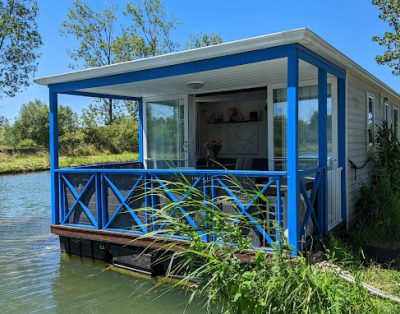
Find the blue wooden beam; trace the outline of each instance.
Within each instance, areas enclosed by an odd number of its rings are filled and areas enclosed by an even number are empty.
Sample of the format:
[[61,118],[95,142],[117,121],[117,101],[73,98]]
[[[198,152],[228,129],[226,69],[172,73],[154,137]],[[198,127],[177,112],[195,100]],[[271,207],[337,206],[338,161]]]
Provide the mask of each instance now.
[[346,79],[338,78],[338,166],[342,168],[341,185],[341,217],[343,221],[347,221],[347,199],[346,176]]
[[337,77],[340,78],[344,79],[346,75],[346,71],[340,67],[335,64],[324,58],[307,48],[299,44],[297,45],[298,53],[298,57],[304,61],[305,61],[319,68],[320,68]]
[[287,180],[288,190],[287,194],[288,218],[288,230],[289,234],[288,241],[293,251],[293,255],[297,255],[301,249],[301,245],[299,237],[300,233],[299,191],[300,191],[299,183],[298,164],[298,101],[299,67],[299,60],[296,52],[295,54],[288,56],[288,74],[287,97],[287,169],[288,176]]
[[48,86],[55,92],[64,93],[84,89],[143,81],[162,78],[182,75],[225,68],[280,58],[284,58],[296,50],[296,44],[291,44],[251,51],[233,54],[201,60],[183,63],[150,69],[136,71],[101,77],[73,81],[69,82],[53,84]]
[[58,144],[58,97],[57,93],[50,91],[49,96],[49,107],[50,111],[49,120],[49,127],[50,151],[49,149],[50,157],[50,166],[51,188],[51,197],[52,219],[52,224],[60,224],[59,205],[60,205],[59,198],[59,181],[58,174],[56,171],[59,167]]
[[144,134],[143,107],[143,100],[144,99],[140,98],[138,100],[138,130],[139,138],[138,142],[139,150],[139,158],[138,160],[143,163],[144,161],[144,144],[143,142],[144,138],[143,134]]
[[328,229],[328,223],[327,180],[327,148],[327,70],[320,68],[318,70],[318,153],[319,167],[323,168],[321,175],[322,176],[322,180],[319,191],[318,204],[318,220],[323,233],[327,235]]
[[95,93],[80,91],[67,91],[65,92],[59,94],[61,94],[77,96],[82,96],[86,97],[99,98],[113,99],[117,100],[138,101],[139,99],[139,97],[129,96],[111,95],[109,94]]

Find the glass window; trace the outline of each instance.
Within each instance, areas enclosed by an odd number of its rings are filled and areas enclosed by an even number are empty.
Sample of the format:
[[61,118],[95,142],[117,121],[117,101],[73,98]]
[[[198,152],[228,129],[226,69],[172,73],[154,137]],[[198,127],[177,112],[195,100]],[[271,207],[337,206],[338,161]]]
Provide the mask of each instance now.
[[274,155],[274,170],[282,170],[285,168],[283,160],[285,160],[286,156],[286,130],[287,108],[287,97],[286,88],[279,89],[273,89],[273,133]]
[[399,124],[398,117],[399,119],[398,114],[398,109],[396,108],[394,108],[393,113],[393,126],[394,134],[395,134],[397,138],[398,136],[398,129],[399,131],[398,122]]
[[370,95],[368,95],[367,100],[367,110],[368,114],[367,119],[367,133],[368,145],[368,149],[370,149],[374,147],[375,137],[375,101],[374,96]]
[[[311,86],[303,86],[299,88],[298,136],[299,163],[299,167],[302,168],[317,166],[318,162],[318,88],[316,84]],[[273,124],[274,162],[275,170],[281,170],[286,168],[286,129],[287,107],[287,97],[286,88],[282,88],[273,90]],[[331,85],[328,83],[327,114],[327,134],[328,156],[332,156],[332,106]]]
[[183,100],[169,100],[167,101],[148,102],[146,105],[146,132],[147,154],[147,163],[149,168],[159,168],[180,167],[185,166],[185,136],[184,109]]
[[385,103],[385,108],[384,106],[385,110],[384,115],[384,119],[389,122],[389,104]]

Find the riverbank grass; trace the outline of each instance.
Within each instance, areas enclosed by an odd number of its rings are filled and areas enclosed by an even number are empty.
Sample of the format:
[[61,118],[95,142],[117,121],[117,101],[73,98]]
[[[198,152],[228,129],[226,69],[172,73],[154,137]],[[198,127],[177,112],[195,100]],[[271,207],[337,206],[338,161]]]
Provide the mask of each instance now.
[[[31,155],[12,155],[0,154],[0,175],[30,172],[44,171],[49,170],[49,157],[47,154]],[[60,167],[67,167],[94,164],[98,164],[112,162],[123,162],[134,161],[138,159],[138,153],[129,153],[113,154],[99,153],[99,154],[88,156],[60,156]]]

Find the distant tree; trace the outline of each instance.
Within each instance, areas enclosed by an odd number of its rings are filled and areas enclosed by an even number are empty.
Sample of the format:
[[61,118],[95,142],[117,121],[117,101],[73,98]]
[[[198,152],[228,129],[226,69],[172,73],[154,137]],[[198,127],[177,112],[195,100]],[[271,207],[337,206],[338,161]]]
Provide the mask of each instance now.
[[161,0],[136,0],[136,5],[128,1],[124,14],[132,19],[130,23],[123,27],[123,34],[129,38],[138,38],[140,57],[154,56],[157,55],[171,52],[175,50],[179,47],[179,44],[171,39],[171,32],[175,29],[178,22],[173,16],[169,16]]
[[[116,54],[121,48],[115,49],[115,45],[117,38],[115,29],[116,19],[114,11],[118,7],[115,5],[101,12],[94,12],[87,4],[82,1],[74,0],[73,3],[74,8],[69,8],[67,18],[62,24],[61,34],[65,36],[72,36],[78,40],[78,47],[67,51],[68,54],[75,63],[70,65],[73,69],[83,62],[83,67],[93,67],[109,65],[115,62]],[[113,111],[116,104],[111,100],[99,100],[93,107],[99,111],[103,117],[107,116],[105,123],[111,124],[113,120]]]
[[186,49],[190,49],[197,48],[214,45],[222,43],[223,41],[222,37],[217,34],[209,34],[201,33],[201,32],[190,36],[189,40],[186,44]]
[[8,119],[4,116],[0,116],[0,127],[1,127],[6,124],[8,123]]
[[36,20],[38,13],[38,8],[36,0],[0,0],[0,98],[6,96],[13,97],[25,87],[29,86],[32,74],[37,70],[39,54],[38,49],[42,44],[42,39],[38,31]]
[[[32,140],[37,144],[44,147],[48,147],[49,139],[49,108],[47,104],[39,100],[31,101],[23,105],[16,120],[11,129],[12,135],[9,137],[13,138],[13,143],[8,143],[14,145],[15,145],[24,140]],[[78,117],[69,106],[59,105],[59,135],[61,136],[67,133],[74,132],[78,129]]]
[[381,55],[376,56],[376,60],[378,64],[390,66],[394,75],[400,75],[400,51],[399,47],[400,43],[400,0],[373,0],[372,3],[375,6],[381,11],[379,18],[388,23],[390,30],[385,32],[382,36],[375,36],[371,39],[376,42],[381,46],[385,47],[386,51]]
[[[67,18],[62,24],[62,35],[71,36],[78,40],[78,47],[67,52],[76,65],[82,62],[84,67],[93,67],[113,64],[117,62],[129,61],[136,58],[159,54],[175,49],[176,45],[170,38],[170,31],[174,29],[175,21],[168,18],[165,9],[159,0],[139,0],[135,6],[129,1],[123,14],[127,17],[124,25],[117,25],[117,18],[115,14],[118,8],[115,4],[102,11],[94,11],[83,1],[74,0],[73,4],[74,8],[69,9]],[[86,113],[95,117],[106,118],[106,124],[111,124],[114,119],[114,111],[121,111],[116,102],[109,100],[103,100],[92,105]]]
[[10,138],[9,140],[8,135],[10,127],[8,119],[7,120],[4,116],[0,116],[0,146],[4,146],[8,145]]

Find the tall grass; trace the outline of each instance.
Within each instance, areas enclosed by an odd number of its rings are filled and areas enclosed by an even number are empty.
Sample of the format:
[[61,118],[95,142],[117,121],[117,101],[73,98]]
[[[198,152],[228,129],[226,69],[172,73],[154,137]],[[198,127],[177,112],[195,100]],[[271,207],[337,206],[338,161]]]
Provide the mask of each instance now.
[[373,179],[370,184],[363,187],[358,205],[356,234],[361,242],[385,246],[396,246],[400,248],[400,148],[400,142],[392,129],[385,120],[382,125],[378,128],[376,153],[374,157],[372,169]]
[[[162,182],[168,187],[167,191],[174,194],[179,201],[173,203],[166,195],[166,189],[155,188],[152,195],[159,199],[161,205],[154,213],[154,222],[149,226],[154,228],[165,227],[160,231],[154,231],[144,237],[161,233],[179,235],[188,239],[187,245],[180,245],[179,250],[173,250],[169,243],[160,250],[158,263],[168,263],[167,275],[181,278],[180,283],[191,286],[189,304],[200,296],[205,298],[205,309],[211,313],[378,313],[382,311],[358,282],[352,285],[344,281],[332,271],[312,267],[304,257],[292,258],[284,238],[280,238],[281,246],[272,246],[270,252],[253,246],[249,235],[252,225],[247,219],[236,220],[239,209],[231,197],[220,193],[213,200],[208,196],[204,198],[202,187],[192,188],[190,179],[184,176],[178,176]],[[223,179],[235,190],[235,194],[240,192],[246,198],[251,200],[256,195],[268,200],[256,189],[252,190],[235,178],[227,177]],[[180,208],[184,208],[197,223],[197,228],[189,225]],[[237,212],[223,212],[221,209],[228,201]],[[256,205],[252,212],[256,220],[259,213],[262,209]]]

